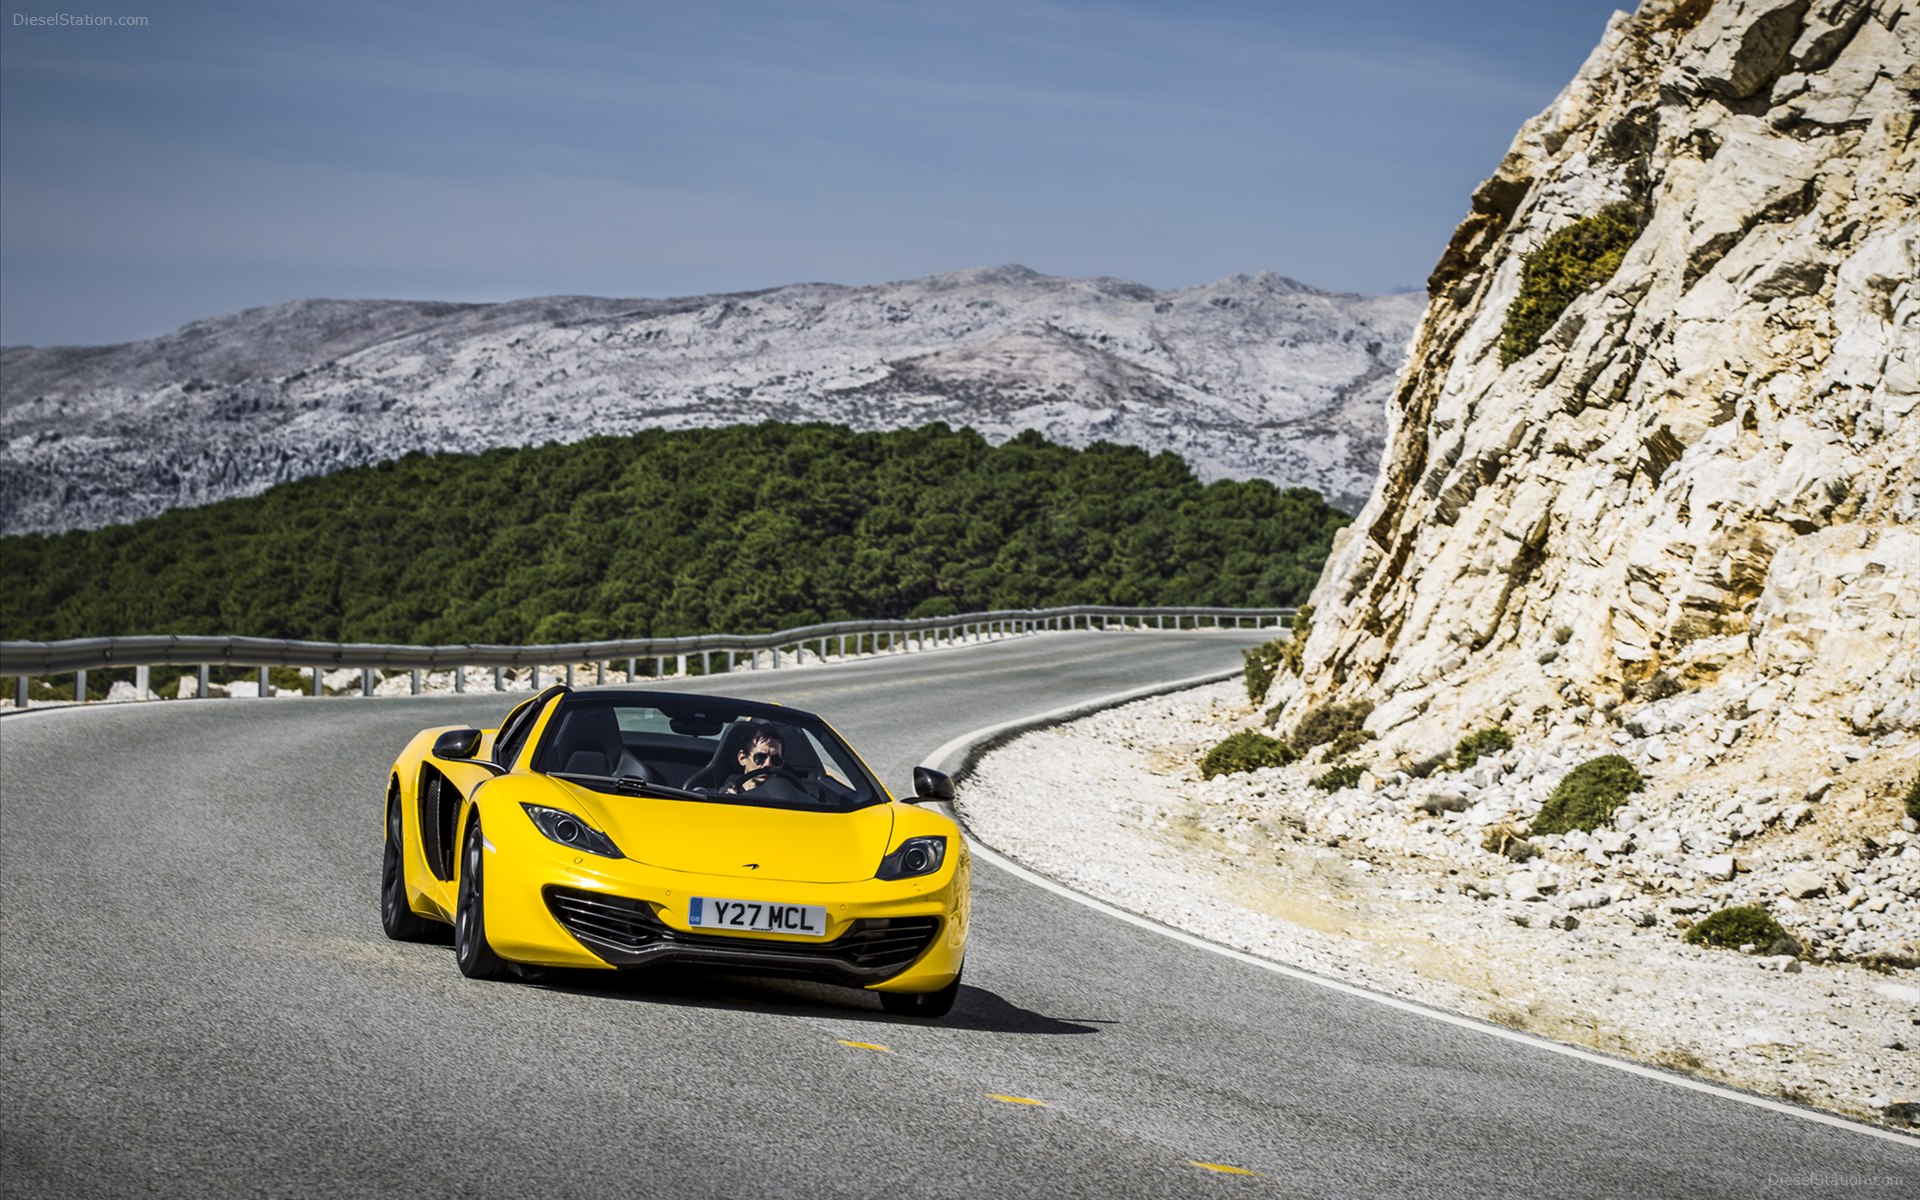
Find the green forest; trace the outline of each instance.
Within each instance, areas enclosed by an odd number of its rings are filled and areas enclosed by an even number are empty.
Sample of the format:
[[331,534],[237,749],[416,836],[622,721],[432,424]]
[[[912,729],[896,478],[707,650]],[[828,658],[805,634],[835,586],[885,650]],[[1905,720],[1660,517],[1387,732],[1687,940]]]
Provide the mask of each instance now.
[[1229,480],[1202,485],[1179,456],[1099,443],[1077,452],[1027,432],[996,448],[975,432],[939,426],[869,434],[830,425],[767,425],[657,432],[466,455],[420,453],[118,527],[0,539],[0,639],[29,641],[132,634],[215,634],[394,643],[530,643],[770,630],[817,622],[1072,604],[1265,606],[1303,602],[1322,568],[1334,531],[1349,519],[1311,491]]

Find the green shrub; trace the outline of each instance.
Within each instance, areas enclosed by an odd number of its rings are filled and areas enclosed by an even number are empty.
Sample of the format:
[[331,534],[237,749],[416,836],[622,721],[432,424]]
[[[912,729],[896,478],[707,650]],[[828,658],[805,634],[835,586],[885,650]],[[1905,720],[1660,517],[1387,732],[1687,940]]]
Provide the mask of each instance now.
[[1286,643],[1279,638],[1243,651],[1245,663],[1244,679],[1249,701],[1256,704],[1262,701],[1269,690],[1277,668],[1281,663]]
[[1491,727],[1477,731],[1459,742],[1453,764],[1454,770],[1464,770],[1473,766],[1481,756],[1503,752],[1512,748],[1512,738],[1503,728]]
[[1644,789],[1644,781],[1638,771],[1622,756],[1613,753],[1576,766],[1555,789],[1531,824],[1529,832],[1535,835],[1566,832],[1576,829],[1590,832],[1609,820],[1613,812],[1625,802],[1627,796]]
[[1524,862],[1538,856],[1541,851],[1510,823],[1500,823],[1487,828],[1483,834],[1481,844],[1483,850],[1502,855],[1516,862]]
[[1291,636],[1282,647],[1282,663],[1289,672],[1297,676],[1301,673],[1305,646],[1311,631],[1311,623],[1315,607],[1310,604],[1302,604],[1297,608],[1290,624]]
[[1686,688],[1673,676],[1662,671],[1642,681],[1629,685],[1624,689],[1629,699],[1650,702],[1666,699],[1681,693]]
[[1249,700],[1257,704],[1264,699],[1277,672],[1283,668],[1293,675],[1300,674],[1305,643],[1309,633],[1313,605],[1300,605],[1291,620],[1289,637],[1282,639],[1275,639],[1243,652],[1246,664],[1245,679]]
[[1350,729],[1336,736],[1328,745],[1323,757],[1325,761],[1331,762],[1350,753],[1366,742],[1373,740],[1373,735],[1362,729]]
[[1534,252],[1524,255],[1520,291],[1508,309],[1500,343],[1501,362],[1504,367],[1532,353],[1573,299],[1610,279],[1642,227],[1639,213],[1629,204],[1613,204],[1550,235]]
[[1443,752],[1407,763],[1402,769],[1413,779],[1426,779],[1447,765],[1450,760],[1446,754]]
[[1323,791],[1330,792],[1357,785],[1367,768],[1359,764],[1350,764],[1333,768],[1314,778],[1311,782],[1313,786]]
[[1905,811],[1907,816],[1920,821],[1920,775],[1916,777],[1905,798]]
[[1295,727],[1291,741],[1296,750],[1303,753],[1315,747],[1333,742],[1343,734],[1358,730],[1374,706],[1370,701],[1358,701],[1349,704],[1329,703],[1309,710]]
[[1298,757],[1291,746],[1285,742],[1253,730],[1242,730],[1228,737],[1208,751],[1201,764],[1203,776],[1209,779],[1217,775],[1242,773],[1265,767],[1286,766]]
[[1689,928],[1683,936],[1687,943],[1727,947],[1754,945],[1767,954],[1800,954],[1801,947],[1768,912],[1756,906],[1738,906],[1717,911]]

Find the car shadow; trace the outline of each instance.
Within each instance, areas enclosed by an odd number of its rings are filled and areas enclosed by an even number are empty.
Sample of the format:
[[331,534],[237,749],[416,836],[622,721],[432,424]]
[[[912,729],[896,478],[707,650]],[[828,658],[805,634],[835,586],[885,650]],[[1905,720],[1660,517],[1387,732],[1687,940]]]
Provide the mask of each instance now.
[[640,975],[579,971],[530,972],[524,983],[576,996],[736,1011],[776,1010],[794,1015],[890,1025],[920,1025],[960,1031],[1038,1035],[1092,1034],[1113,1021],[1057,1019],[1013,1003],[989,989],[962,984],[953,1011],[939,1019],[894,1015],[881,1009],[877,996],[862,991],[799,980],[735,976],[663,968]]

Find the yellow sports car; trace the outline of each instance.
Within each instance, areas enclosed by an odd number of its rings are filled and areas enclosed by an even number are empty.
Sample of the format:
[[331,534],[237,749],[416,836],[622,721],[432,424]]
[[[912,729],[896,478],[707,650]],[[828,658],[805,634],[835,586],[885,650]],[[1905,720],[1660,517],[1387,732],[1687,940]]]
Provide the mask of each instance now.
[[497,730],[445,727],[424,730],[398,755],[387,784],[381,910],[384,929],[393,939],[418,940],[451,923],[458,967],[469,978],[496,978],[530,967],[591,968],[706,967],[737,974],[797,976],[873,990],[889,1012],[927,1017],[945,1016],[958,994],[968,927],[971,861],[956,823],[917,801],[952,798],[952,781],[938,772],[917,767],[913,801],[897,802],[826,722],[813,714],[746,700],[639,690],[574,691],[557,685],[513,708]]

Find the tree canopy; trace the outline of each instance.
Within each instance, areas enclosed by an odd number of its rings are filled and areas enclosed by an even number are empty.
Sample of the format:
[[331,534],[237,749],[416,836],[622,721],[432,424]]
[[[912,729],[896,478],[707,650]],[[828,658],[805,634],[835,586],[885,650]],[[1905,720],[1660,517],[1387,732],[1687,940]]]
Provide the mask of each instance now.
[[810,623],[1068,604],[1271,606],[1304,601],[1346,516],[1308,489],[1278,489],[1265,481],[1200,483],[1178,456],[1103,443],[1075,451],[1026,432],[995,448],[976,432],[939,426],[864,434],[828,424],[766,425],[658,432],[465,455],[420,453],[117,527],[0,539],[0,636],[12,641],[141,634],[210,634],[403,643],[517,643],[763,631]]

